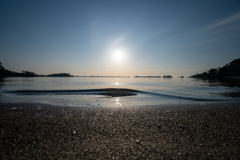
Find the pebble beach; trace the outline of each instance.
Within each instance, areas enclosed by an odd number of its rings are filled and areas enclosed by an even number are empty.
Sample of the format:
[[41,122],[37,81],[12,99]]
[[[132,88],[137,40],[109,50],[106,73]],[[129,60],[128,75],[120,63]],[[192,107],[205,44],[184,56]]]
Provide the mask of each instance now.
[[0,103],[0,159],[240,159],[240,103],[187,104],[154,106],[122,107],[77,107],[55,106],[37,103],[36,104],[20,103]]

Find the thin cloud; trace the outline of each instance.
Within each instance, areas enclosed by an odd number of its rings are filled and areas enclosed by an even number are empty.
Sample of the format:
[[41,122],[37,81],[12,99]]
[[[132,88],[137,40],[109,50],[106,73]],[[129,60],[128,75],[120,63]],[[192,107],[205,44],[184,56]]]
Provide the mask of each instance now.
[[205,28],[206,29],[211,29],[219,27],[225,25],[232,23],[233,23],[240,20],[240,12],[232,16],[226,18],[222,20],[221,21],[211,25]]
[[112,45],[117,45],[121,43],[124,39],[125,38],[118,38],[114,40],[111,44]]
[[240,25],[236,26],[234,26],[228,29],[230,30],[235,29],[239,29],[240,27]]
[[230,38],[236,37],[238,35],[233,35],[235,36],[226,36],[218,38],[210,39],[211,40],[197,42],[184,44],[180,45],[176,47],[175,48],[175,49],[180,48],[191,47],[195,47],[205,45],[219,41]]

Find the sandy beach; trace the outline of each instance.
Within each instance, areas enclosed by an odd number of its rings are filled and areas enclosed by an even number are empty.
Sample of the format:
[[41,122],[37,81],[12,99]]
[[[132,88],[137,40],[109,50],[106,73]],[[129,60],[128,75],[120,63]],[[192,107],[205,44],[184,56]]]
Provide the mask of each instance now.
[[22,104],[2,103],[0,106],[0,135],[1,139],[0,148],[0,159],[240,159],[240,103],[194,104],[171,105],[155,106],[129,107],[66,107],[54,106],[43,104]]

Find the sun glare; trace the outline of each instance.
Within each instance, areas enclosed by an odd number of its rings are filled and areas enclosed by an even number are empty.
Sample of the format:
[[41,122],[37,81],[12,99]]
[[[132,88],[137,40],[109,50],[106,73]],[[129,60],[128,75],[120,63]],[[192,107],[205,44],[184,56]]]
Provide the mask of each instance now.
[[125,51],[121,49],[117,48],[119,49],[114,49],[112,55],[113,53],[113,57],[114,61],[116,61],[120,62],[124,60],[125,56]]

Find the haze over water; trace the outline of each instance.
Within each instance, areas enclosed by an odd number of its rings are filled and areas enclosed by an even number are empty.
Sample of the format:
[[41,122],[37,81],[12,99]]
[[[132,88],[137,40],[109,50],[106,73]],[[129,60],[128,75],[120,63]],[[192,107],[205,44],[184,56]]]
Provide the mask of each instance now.
[[[9,103],[16,103],[20,102],[29,103],[43,103],[64,106],[131,106],[154,105],[169,104],[196,103],[202,105],[209,103],[223,101],[232,101],[239,100],[239,98],[234,98],[218,95],[227,92],[239,91],[239,88],[233,88],[222,86],[218,84],[213,86],[209,82],[190,78],[170,78],[172,79],[164,78],[102,78],[80,77],[61,78],[41,77],[25,78],[21,77],[19,78],[5,78],[0,83],[1,96],[0,97],[0,102]],[[121,91],[121,94],[118,93],[120,89],[128,89]],[[14,91],[19,91],[19,93],[15,93]]]

